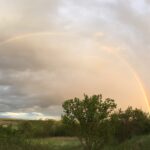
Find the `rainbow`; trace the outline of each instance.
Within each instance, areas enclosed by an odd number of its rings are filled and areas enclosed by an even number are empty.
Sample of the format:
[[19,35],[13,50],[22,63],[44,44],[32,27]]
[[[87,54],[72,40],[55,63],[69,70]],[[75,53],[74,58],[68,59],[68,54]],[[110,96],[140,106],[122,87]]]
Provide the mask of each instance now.
[[138,86],[139,86],[140,90],[141,91],[144,98],[145,103],[149,113],[150,111],[150,107],[148,99],[146,92],[144,88],[144,86],[139,76],[136,71],[135,71],[133,67],[131,67],[131,66],[117,51],[117,50],[112,49],[114,48],[102,47],[98,47],[100,48],[112,54],[112,55],[117,57],[121,62],[125,64],[125,67],[126,65],[134,77],[137,82]]
[[57,35],[61,36],[68,35],[66,33],[62,32],[32,32],[34,33],[29,33],[20,35],[13,37],[10,38],[1,42],[0,41],[0,46],[4,45],[8,43],[16,41],[22,39],[34,36],[48,35],[55,36],[59,36]]
[[137,81],[137,85],[138,84],[141,91],[143,95],[145,102],[145,103],[147,107],[149,113],[150,111],[150,107],[148,99],[146,92],[144,88],[144,86],[138,74],[137,73],[131,66],[128,62],[119,55],[117,54],[116,56],[128,67],[130,71],[133,75],[136,81]]
[[[100,48],[106,50],[104,51],[108,51],[110,52],[115,56],[119,58],[129,69],[130,71],[133,75],[135,79],[136,80],[141,92],[142,92],[142,94],[144,98],[146,106],[148,110],[149,113],[150,111],[150,107],[148,99],[146,92],[144,88],[144,86],[140,78],[135,70],[131,66],[119,53],[113,52],[113,50],[106,48],[102,48],[102,47]],[[36,32],[32,33],[29,33],[16,36],[8,39],[1,42],[0,41],[0,46],[2,46],[11,42],[14,42],[18,40],[34,36],[48,35],[55,36],[61,36],[68,35],[67,33],[63,32]],[[70,33],[69,36],[71,36]]]

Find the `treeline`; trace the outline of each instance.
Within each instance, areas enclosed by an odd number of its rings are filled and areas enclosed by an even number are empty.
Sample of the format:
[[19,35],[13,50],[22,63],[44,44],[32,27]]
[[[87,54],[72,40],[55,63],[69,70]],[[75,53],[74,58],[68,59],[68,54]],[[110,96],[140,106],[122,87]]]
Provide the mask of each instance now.
[[60,121],[52,120],[44,120],[46,121],[39,120],[35,120],[37,121],[25,121],[20,124],[19,123],[18,130],[19,130],[21,134],[25,135],[26,137],[41,138],[48,137],[52,137],[69,136],[73,136],[73,134],[69,131],[68,131],[67,127],[63,124],[61,120]]
[[[139,109],[133,109],[132,107],[128,107],[125,111],[119,110],[114,112],[108,120],[103,123],[102,128],[103,133],[100,134],[104,134],[105,138],[110,139],[112,138],[118,141],[118,142],[122,142],[127,139],[132,138],[133,136],[150,134],[150,117],[148,113],[146,113]],[[0,128],[0,134],[1,138],[4,134],[6,136],[5,137],[18,134],[25,137],[32,138],[38,138],[55,137],[76,136],[77,133],[76,128],[72,129],[65,124],[64,125],[64,120],[58,120],[60,121],[52,120],[21,120],[23,121],[18,121],[14,124],[1,125]]]
[[7,137],[15,135],[15,136],[18,135],[22,136],[26,138],[39,138],[54,137],[74,136],[72,132],[68,130],[66,126],[63,124],[61,120],[60,121],[52,120],[27,120],[17,121],[16,119],[15,123],[16,122],[15,124],[11,124],[3,125],[0,126],[0,137]]

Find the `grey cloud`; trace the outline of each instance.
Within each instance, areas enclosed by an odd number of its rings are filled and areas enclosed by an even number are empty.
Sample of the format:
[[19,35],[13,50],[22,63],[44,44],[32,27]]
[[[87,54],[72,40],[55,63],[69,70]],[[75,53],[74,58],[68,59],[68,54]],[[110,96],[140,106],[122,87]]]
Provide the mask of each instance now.
[[113,14],[114,21],[113,24],[119,24],[118,26],[119,30],[118,31],[118,36],[117,34],[113,32],[113,36],[117,36],[114,38],[114,42],[119,42],[124,44],[122,45],[126,47],[126,49],[122,48],[124,49],[123,54],[124,56],[131,65],[137,72],[143,81],[146,87],[147,85],[149,90],[149,76],[150,72],[147,68],[149,67],[150,63],[150,51],[149,53],[150,43],[149,45],[150,39],[149,40],[150,34],[150,28],[149,30],[150,23],[149,18],[148,20],[150,13],[150,5],[145,2],[147,1],[138,1],[139,0],[131,2],[131,1],[125,2],[127,1],[120,1],[111,7]]
[[[102,46],[114,47],[117,46],[121,48],[121,54],[141,76],[142,80],[147,82],[148,88],[150,84],[148,82],[150,73],[147,68],[150,64],[149,47],[149,22],[148,20],[149,12],[141,13],[132,7],[132,3],[130,1],[116,0],[85,0],[81,1],[68,0],[70,1],[62,0],[35,0],[14,0],[13,2],[10,0],[2,0],[0,3],[0,7],[5,7],[6,9],[0,9],[4,12],[0,19],[0,40],[4,41],[7,39],[32,32],[36,33],[37,32],[50,31],[59,33],[63,31],[63,35],[46,35],[32,36],[18,39],[7,43],[0,46],[0,111],[5,112],[35,112],[41,112],[46,115],[51,114],[57,117],[61,112],[61,103],[66,99],[75,96],[81,96],[81,94],[88,92],[91,94],[101,92],[115,96],[118,91],[123,94],[115,97],[119,98],[130,97],[129,88],[134,89],[134,85],[127,85],[127,81],[132,78],[124,69],[124,65],[119,63],[118,59],[96,47],[96,43]],[[124,80],[120,79],[120,83],[116,82],[123,74],[127,74]],[[102,37],[96,38],[94,37],[96,33],[103,33]],[[123,91],[119,88],[124,85]],[[141,97],[137,93],[137,97]]]
[[21,45],[17,43],[18,44],[13,44],[2,46],[0,48],[0,69],[3,70],[13,70],[17,71],[22,70],[33,69],[37,70],[42,67],[42,63],[39,62],[36,58],[36,54],[34,50],[35,49],[31,47],[33,46],[29,46],[25,44],[21,44]]

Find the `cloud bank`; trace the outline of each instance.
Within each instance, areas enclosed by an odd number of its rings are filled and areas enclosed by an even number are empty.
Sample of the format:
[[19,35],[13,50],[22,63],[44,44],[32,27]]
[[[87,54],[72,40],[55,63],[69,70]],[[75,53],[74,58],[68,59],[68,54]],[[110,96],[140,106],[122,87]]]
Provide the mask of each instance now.
[[147,107],[144,100],[141,90],[130,68],[132,68],[138,75],[145,90],[147,98],[150,98],[149,92],[150,88],[149,76],[150,72],[148,68],[150,64],[149,41],[149,27],[150,23],[148,19],[150,12],[149,2],[138,0],[133,1],[113,0],[81,0],[83,1],[75,0],[66,1],[64,0],[32,0],[34,1],[26,0],[1,0],[0,3],[0,89],[0,105],[1,117],[46,118],[53,117],[58,118],[62,112],[61,105],[64,100],[75,97],[82,97],[83,93],[92,94],[97,94],[102,93],[106,97],[115,98],[119,106],[124,108],[130,105],[141,108],[147,111]]

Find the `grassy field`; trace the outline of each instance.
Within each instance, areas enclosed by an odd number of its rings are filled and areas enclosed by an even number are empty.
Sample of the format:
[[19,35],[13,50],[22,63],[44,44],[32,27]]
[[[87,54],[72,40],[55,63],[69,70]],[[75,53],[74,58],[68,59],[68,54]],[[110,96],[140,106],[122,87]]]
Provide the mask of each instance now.
[[[0,140],[0,150],[82,150],[82,148],[77,138],[71,137],[64,137],[38,138],[32,138],[32,139],[27,141],[24,139],[22,140],[22,133],[21,137],[16,137],[16,135],[12,134],[9,135],[7,140],[7,137],[6,140],[1,137]],[[127,140],[123,143],[119,144],[115,144],[111,145],[106,144],[104,148],[100,150],[150,150],[150,135],[145,135],[147,136],[138,136],[133,138],[129,140]],[[17,125],[23,122],[23,120],[0,119],[0,125],[9,125],[11,124],[13,128],[11,129],[16,129],[13,127],[15,127],[19,126]],[[40,122],[35,122],[33,127],[39,123]]]
[[36,145],[40,143],[40,145],[49,149],[50,150],[81,150],[81,147],[79,142],[76,138],[72,138],[68,137],[69,138],[65,137],[56,137],[58,138],[54,137],[56,138],[49,138],[41,139],[37,139],[33,140],[33,144]]
[[[46,139],[36,140],[36,142],[40,142],[39,141],[44,145],[46,145],[50,148],[48,149],[57,150],[82,150],[82,149],[77,139],[73,138],[49,138],[51,139]],[[150,148],[150,135],[148,136],[144,136],[136,137],[121,144],[116,146],[116,145],[107,146],[102,150],[149,150]]]
[[[40,142],[42,146],[43,145],[47,145],[48,148],[54,150],[82,150],[82,149],[79,142],[76,138],[51,138],[47,139],[35,140],[35,144]],[[132,139],[125,142],[119,145],[113,145],[105,146],[103,150],[150,150],[150,135],[146,136],[142,136],[133,138]]]
[[[75,138],[65,137],[54,137],[56,138],[51,138],[35,139],[31,140],[28,144],[24,144],[18,145],[15,143],[11,144],[7,143],[5,145],[1,145],[1,142],[0,145],[0,150],[82,150],[82,146],[81,148],[79,141]],[[119,145],[110,145],[104,146],[106,147],[101,150],[149,150],[150,148],[150,135],[148,136],[144,136],[136,137],[123,143]]]
[[55,138],[51,138],[35,139],[28,141],[30,142],[24,143],[18,143],[18,141],[13,141],[9,143],[6,142],[5,144],[3,141],[3,145],[1,142],[0,144],[0,150],[82,150],[81,146],[80,145],[80,144],[76,138],[72,138],[68,137],[70,138],[62,137],[59,137]]
[[[41,143],[41,145],[47,146],[49,149],[50,150],[82,150],[81,146],[80,145],[80,144],[76,138],[50,138],[46,139],[42,139],[34,140],[34,144]],[[107,146],[102,150],[149,150],[150,148],[150,135],[146,136],[142,136],[133,138],[132,139],[125,142],[119,145],[111,145]]]

